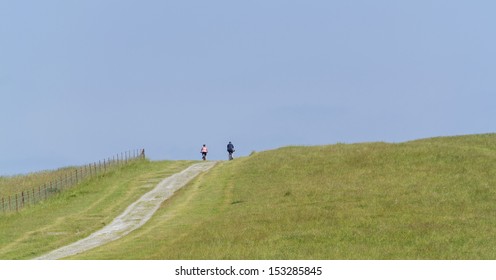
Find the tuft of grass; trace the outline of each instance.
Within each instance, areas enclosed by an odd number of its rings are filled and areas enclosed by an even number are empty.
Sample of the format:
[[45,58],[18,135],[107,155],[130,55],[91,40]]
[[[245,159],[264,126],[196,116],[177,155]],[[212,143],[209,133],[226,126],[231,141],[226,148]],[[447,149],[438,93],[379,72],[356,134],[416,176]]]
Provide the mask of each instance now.
[[288,147],[256,153],[248,157],[222,163],[181,190],[171,199],[165,202],[149,223],[122,239],[73,257],[77,259],[359,259],[496,259],[496,134],[478,135],[426,139],[397,144],[379,143],[345,144],[311,147]]

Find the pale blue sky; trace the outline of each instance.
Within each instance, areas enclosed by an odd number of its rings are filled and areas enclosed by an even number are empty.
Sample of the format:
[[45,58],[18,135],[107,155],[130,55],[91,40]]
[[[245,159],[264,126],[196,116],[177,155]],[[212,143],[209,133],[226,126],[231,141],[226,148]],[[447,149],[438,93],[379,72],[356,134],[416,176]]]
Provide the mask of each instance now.
[[492,107],[496,102],[496,1],[419,0],[405,1],[382,0],[320,1],[259,0],[251,1],[165,1],[95,0],[73,1],[36,0],[16,1],[0,0],[0,87],[1,101],[0,175],[13,174],[87,163],[130,149],[145,147],[150,159],[199,159],[201,144],[210,146],[210,159],[226,159],[225,145],[231,140],[237,147],[237,156],[288,145],[312,145],[377,141],[396,142],[438,136],[495,132],[495,120]]

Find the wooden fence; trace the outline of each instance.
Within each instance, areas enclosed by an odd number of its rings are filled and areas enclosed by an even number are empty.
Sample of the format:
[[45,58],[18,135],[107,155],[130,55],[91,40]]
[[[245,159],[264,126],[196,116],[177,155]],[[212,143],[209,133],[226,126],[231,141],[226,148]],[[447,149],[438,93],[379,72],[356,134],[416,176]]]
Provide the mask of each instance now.
[[0,208],[3,213],[17,211],[27,206],[32,205],[51,197],[62,191],[70,188],[87,179],[102,175],[134,161],[146,158],[144,149],[138,149],[140,150],[129,151],[121,153],[109,158],[75,168],[75,170],[70,173],[60,177],[55,180],[46,183],[40,186],[25,190],[7,197],[2,197],[0,201]]

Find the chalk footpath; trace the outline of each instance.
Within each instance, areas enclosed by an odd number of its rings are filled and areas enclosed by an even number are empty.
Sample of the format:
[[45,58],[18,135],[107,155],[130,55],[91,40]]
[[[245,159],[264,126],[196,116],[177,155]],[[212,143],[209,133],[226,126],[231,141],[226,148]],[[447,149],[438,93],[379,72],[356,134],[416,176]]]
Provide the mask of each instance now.
[[63,258],[83,252],[113,241],[122,237],[145,224],[149,220],[159,207],[161,203],[173,195],[174,192],[185,185],[202,172],[206,171],[214,166],[216,162],[202,162],[191,166],[179,173],[173,175],[163,180],[152,190],[144,195],[130,206],[120,215],[109,224],[100,230],[81,240],[36,258],[40,260],[50,260]]

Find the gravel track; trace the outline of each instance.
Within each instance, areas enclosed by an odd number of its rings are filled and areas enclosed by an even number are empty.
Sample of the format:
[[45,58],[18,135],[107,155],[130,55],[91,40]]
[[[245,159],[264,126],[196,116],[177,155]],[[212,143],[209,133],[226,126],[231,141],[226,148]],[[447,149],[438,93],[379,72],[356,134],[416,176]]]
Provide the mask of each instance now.
[[123,213],[116,218],[109,224],[100,230],[81,240],[41,256],[35,259],[42,260],[50,260],[59,259],[70,256],[89,250],[120,238],[124,236],[145,224],[149,220],[159,207],[161,203],[173,195],[174,192],[185,185],[191,180],[201,173],[213,167],[217,163],[209,161],[195,164],[182,171],[162,180],[154,189],[145,194],[139,199],[128,207]]

